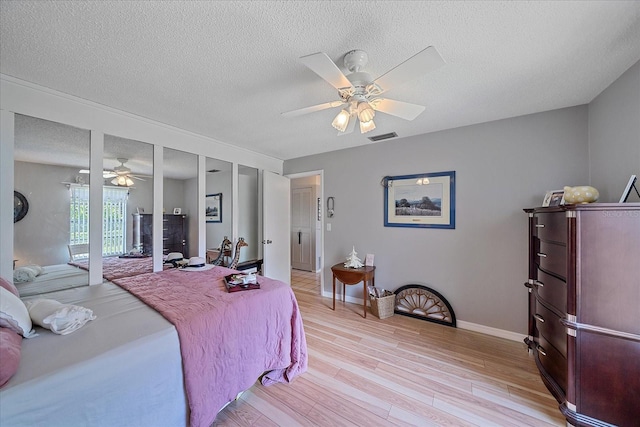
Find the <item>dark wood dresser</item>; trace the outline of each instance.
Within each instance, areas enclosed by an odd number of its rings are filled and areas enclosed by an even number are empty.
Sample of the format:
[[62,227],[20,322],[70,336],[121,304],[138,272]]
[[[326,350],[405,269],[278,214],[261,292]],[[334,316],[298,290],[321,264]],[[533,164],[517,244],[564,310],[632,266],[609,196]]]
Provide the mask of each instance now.
[[[186,223],[186,215],[179,215],[163,214],[163,254],[165,255],[171,252],[181,252],[185,258],[188,258],[187,234]],[[139,233],[139,241],[142,253],[148,255],[152,255],[153,251],[153,214],[134,214],[133,232],[134,234],[134,243],[136,240],[136,232]]]
[[529,291],[529,335],[525,341],[533,353],[544,383],[560,404],[560,409],[571,426],[640,426],[640,203],[614,204],[597,203],[544,208],[524,209],[529,215],[529,278],[525,285]]

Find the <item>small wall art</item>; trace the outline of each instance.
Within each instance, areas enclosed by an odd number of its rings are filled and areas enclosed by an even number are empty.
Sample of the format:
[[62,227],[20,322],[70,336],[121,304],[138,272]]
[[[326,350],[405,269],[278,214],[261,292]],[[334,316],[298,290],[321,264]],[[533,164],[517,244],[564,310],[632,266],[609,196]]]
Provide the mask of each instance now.
[[207,223],[218,223],[222,222],[222,193],[217,193],[215,194],[210,194],[206,195],[206,212],[205,214]]

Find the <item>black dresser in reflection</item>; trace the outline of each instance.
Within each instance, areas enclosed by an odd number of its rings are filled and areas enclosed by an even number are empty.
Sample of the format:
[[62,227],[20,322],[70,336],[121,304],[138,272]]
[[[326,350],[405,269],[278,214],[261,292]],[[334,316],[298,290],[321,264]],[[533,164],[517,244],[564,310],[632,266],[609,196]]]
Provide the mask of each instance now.
[[[162,231],[163,251],[165,255],[171,252],[181,252],[185,258],[189,258],[187,242],[186,215],[180,215],[164,214],[162,223],[163,227]],[[133,245],[138,244],[141,252],[147,255],[152,255],[153,251],[153,214],[133,214]]]

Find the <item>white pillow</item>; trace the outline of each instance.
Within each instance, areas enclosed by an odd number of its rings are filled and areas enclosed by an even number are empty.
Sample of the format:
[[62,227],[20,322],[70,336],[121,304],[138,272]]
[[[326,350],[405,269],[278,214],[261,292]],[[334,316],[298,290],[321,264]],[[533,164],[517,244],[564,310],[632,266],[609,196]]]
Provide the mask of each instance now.
[[2,287],[0,287],[0,326],[8,328],[12,330],[26,338],[30,338],[37,335],[32,328],[32,323],[27,309],[22,300],[9,291]]
[[13,277],[14,283],[20,283],[31,282],[35,280],[37,273],[33,268],[27,267],[17,267],[13,273]]

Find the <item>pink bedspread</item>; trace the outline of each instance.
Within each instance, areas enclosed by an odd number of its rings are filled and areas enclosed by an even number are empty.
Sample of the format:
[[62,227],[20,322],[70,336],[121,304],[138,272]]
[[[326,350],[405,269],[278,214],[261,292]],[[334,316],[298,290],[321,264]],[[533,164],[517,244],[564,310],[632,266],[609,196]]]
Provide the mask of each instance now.
[[[103,276],[105,279],[110,281],[115,279],[153,272],[153,257],[135,258],[120,258],[115,256],[113,257],[104,257],[102,262],[103,264]],[[79,260],[81,261],[69,262],[69,264],[83,269],[88,270],[88,260]]]
[[220,408],[235,398],[238,393],[251,387],[259,376],[266,372],[262,379],[262,384],[267,385],[279,382],[289,382],[307,369],[307,349],[302,320],[294,293],[289,286],[281,282],[260,276],[258,278],[261,289],[230,293],[226,291],[223,277],[236,271],[221,267],[216,267],[212,270],[187,272],[174,269],[156,273],[143,274],[112,281],[136,296],[159,312],[176,327],[180,341],[186,390],[190,409],[190,426],[211,426]]

